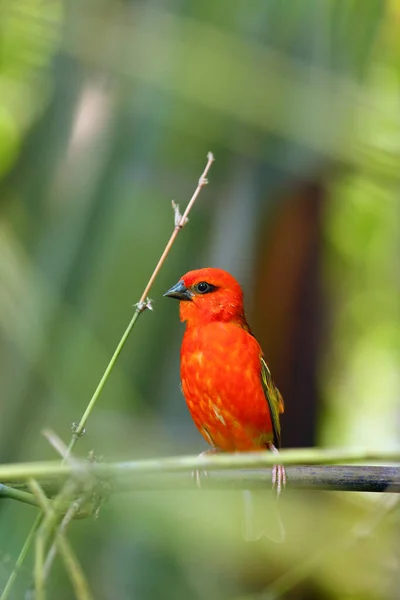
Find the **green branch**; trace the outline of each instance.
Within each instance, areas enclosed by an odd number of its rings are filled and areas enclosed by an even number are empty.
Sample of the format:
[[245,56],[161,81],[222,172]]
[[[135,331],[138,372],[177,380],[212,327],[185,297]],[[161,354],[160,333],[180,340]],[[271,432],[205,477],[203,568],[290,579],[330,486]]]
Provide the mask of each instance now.
[[[188,456],[120,462],[116,463],[94,463],[84,460],[74,460],[72,464],[62,464],[57,461],[37,462],[0,465],[0,480],[8,482],[24,481],[30,478],[34,478],[38,480],[59,478],[62,480],[69,477],[84,477],[91,474],[101,479],[116,478],[135,475],[146,475],[154,473],[204,471],[239,469],[251,469],[271,467],[277,462],[277,456],[268,451],[247,453],[223,453],[215,455]],[[285,465],[323,465],[343,463],[370,462],[393,462],[400,461],[400,448],[389,450],[377,450],[365,448],[317,449],[290,449],[280,451],[278,459],[279,463]]]
[[66,457],[70,456],[79,438],[83,435],[87,421],[103,389],[110,374],[113,369],[118,358],[131,332],[135,325],[138,318],[143,310],[138,303],[132,318],[120,340],[114,353],[109,363],[106,368],[104,373],[99,382],[78,425],[75,427],[67,450]]
[[24,503],[34,505],[39,505],[33,494],[25,491],[8,486],[0,483],[0,499],[5,498],[16,500]]
[[183,214],[180,214],[178,205],[172,202],[175,215],[175,225],[173,231],[161,256],[136,306],[135,312],[120,341],[106,369],[97,386],[79,423],[74,430],[70,443],[67,450],[66,457],[70,455],[78,440],[83,434],[88,419],[106,383],[125,344],[141,313],[148,309],[152,309],[151,301],[148,297],[151,288],[172,247],[179,232],[186,224],[188,220],[188,216],[203,187],[208,183],[207,178],[208,173],[214,160],[213,154],[210,151],[207,156],[207,163],[199,179],[198,184]]
[[[46,580],[45,565],[45,556],[47,539],[52,529],[56,525],[58,518],[58,513],[54,510],[53,506],[48,500],[40,486],[35,480],[31,480],[29,484],[43,511],[45,518],[36,538],[36,556],[34,572],[35,578],[35,586],[36,598],[39,600],[45,600],[45,584]],[[93,598],[91,593],[84,573],[71,547],[69,542],[60,530],[56,528],[55,535],[55,543],[59,551],[67,573],[71,581],[77,600],[90,600]]]
[[[287,485],[288,489],[295,489],[370,492],[400,492],[400,466],[387,466],[311,465],[309,466],[286,466]],[[83,499],[79,504],[79,510],[75,511],[73,518],[84,518],[94,514],[97,510],[98,504],[110,494],[132,491],[143,491],[192,490],[195,485],[190,472],[167,472],[126,476],[118,479],[114,478],[112,485],[106,485],[103,496],[101,488],[97,487],[97,499],[89,492],[87,502]],[[253,470],[221,470],[209,472],[201,481],[201,490],[219,490],[268,489],[271,484],[271,469],[264,469]],[[2,494],[0,498],[7,498],[38,505],[36,498],[25,492],[29,499],[15,495],[13,488],[7,487],[8,491]],[[41,487],[47,495],[54,496],[59,493],[61,488],[59,478],[52,483],[47,480]],[[67,516],[71,505],[66,503],[60,509]]]

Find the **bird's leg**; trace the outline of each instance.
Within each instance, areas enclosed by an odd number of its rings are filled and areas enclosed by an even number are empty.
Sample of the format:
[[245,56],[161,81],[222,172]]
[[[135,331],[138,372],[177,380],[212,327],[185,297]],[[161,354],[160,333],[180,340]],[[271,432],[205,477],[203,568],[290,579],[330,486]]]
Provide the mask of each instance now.
[[[201,471],[197,469],[192,472],[192,476],[195,481],[196,485],[198,489],[201,489],[201,475],[206,478],[208,475],[206,471]],[[199,454],[199,457],[202,456],[212,455],[217,453],[221,451],[217,448],[214,447],[210,449],[203,452]]]
[[[284,465],[277,464],[273,466],[272,473],[272,485],[274,490],[275,488],[278,496],[279,496],[281,492],[282,488],[284,488],[286,484],[286,474]],[[268,447],[271,452],[279,456],[279,452],[275,446],[269,442]]]

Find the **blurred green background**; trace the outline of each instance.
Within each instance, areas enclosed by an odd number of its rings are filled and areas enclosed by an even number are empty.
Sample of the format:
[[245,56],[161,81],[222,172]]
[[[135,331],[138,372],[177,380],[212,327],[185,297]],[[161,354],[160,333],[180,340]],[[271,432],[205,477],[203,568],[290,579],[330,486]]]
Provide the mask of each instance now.
[[[284,397],[283,446],[290,447],[320,445],[366,445],[389,448],[400,441],[399,306],[400,1],[375,0],[211,1],[1,0],[0,9],[0,462],[56,458],[40,431],[50,426],[67,442],[73,421],[78,421],[124,329],[173,228],[171,198],[186,206],[211,149],[216,158],[209,180],[151,292],[155,312],[142,315],[89,422],[87,435],[79,442],[76,453],[84,457],[92,448],[108,460],[200,453],[206,446],[190,420],[179,386],[179,347],[183,329],[176,304],[161,296],[186,270],[213,265],[230,270],[245,287],[247,313]],[[102,508],[99,519],[74,522],[69,535],[97,599],[237,599],[264,598],[380,600],[399,597],[399,514],[395,511],[367,535],[359,536],[360,523],[383,510],[376,497],[352,494],[288,493],[281,501],[288,542],[243,544],[240,535],[240,497],[226,493],[117,494]],[[32,507],[3,501],[0,506],[0,590],[4,585],[36,512]],[[50,598],[67,599],[74,596],[59,562],[50,581]],[[31,556],[18,578],[13,598],[23,598],[31,583]]]

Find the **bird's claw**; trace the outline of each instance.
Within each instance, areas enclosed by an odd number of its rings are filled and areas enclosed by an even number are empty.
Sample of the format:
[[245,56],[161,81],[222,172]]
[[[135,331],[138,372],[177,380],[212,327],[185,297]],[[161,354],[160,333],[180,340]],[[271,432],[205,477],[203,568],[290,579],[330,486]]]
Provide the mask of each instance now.
[[[201,477],[205,477],[206,478],[208,477],[208,473],[204,470],[197,469],[192,472],[192,477],[194,480],[198,489],[202,489],[201,482]],[[219,450],[216,448],[212,448],[210,449],[205,451],[199,454],[199,457],[212,455],[218,453]]]
[[277,496],[279,496],[282,490],[286,485],[286,473],[284,465],[274,465],[272,469],[272,485],[273,489],[276,489]]
[[[286,485],[286,473],[284,465],[277,464],[272,467],[272,488],[276,490],[277,496],[279,496],[282,490]],[[268,447],[273,454],[279,455],[279,451],[271,442]]]
[[192,472],[192,477],[195,482],[196,486],[198,489],[202,489],[201,478],[206,478],[208,477],[208,473],[206,471],[202,471],[197,469]]

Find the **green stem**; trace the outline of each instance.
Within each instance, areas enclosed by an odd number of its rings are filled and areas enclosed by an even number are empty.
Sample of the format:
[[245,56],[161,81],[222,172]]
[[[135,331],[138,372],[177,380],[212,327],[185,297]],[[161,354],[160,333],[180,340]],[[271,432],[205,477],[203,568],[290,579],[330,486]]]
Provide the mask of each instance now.
[[21,568],[30,548],[35,536],[37,530],[40,525],[42,519],[42,515],[43,514],[39,513],[26,539],[22,548],[12,571],[4,589],[1,596],[0,600],[6,600],[10,594],[16,578]]
[[[36,545],[35,580],[35,587],[36,595],[41,599],[45,597],[45,587],[46,577],[44,560],[48,536],[57,522],[59,513],[54,503],[52,506],[38,483],[34,480],[30,480],[29,484],[43,510],[43,515],[45,515],[44,523],[38,534]],[[55,530],[55,543],[59,551],[65,567],[71,581],[77,600],[92,600],[92,596],[85,576],[81,567],[69,543],[60,530]],[[62,502],[72,491],[71,487],[67,485],[56,501]]]
[[0,498],[6,498],[16,500],[31,505],[38,506],[38,503],[34,495],[28,492],[10,487],[6,485],[0,483]]
[[120,341],[98,385],[78,425],[75,429],[66,453],[64,460],[68,458],[75,446],[79,437],[83,434],[86,423],[122,350],[140,314],[147,308],[151,308],[151,302],[147,297],[154,282],[169,253],[174,242],[179,232],[185,225],[188,219],[188,216],[203,187],[208,183],[206,178],[214,160],[214,157],[210,151],[207,156],[207,162],[203,172],[199,179],[197,186],[191,198],[188,203],[183,215],[180,214],[177,206],[173,204],[176,220],[174,229],[158,262],[147,284],[137,305],[133,316]]
[[[39,512],[31,528],[22,548],[12,571],[4,589],[1,595],[1,600],[6,600],[8,599],[19,571],[23,564],[35,537],[36,533],[43,521],[44,516],[43,512]],[[40,506],[40,504],[34,495],[20,490],[15,490],[7,486],[0,485],[0,496],[11,498],[38,506]],[[53,506],[53,502],[48,501],[50,506]],[[69,505],[65,504],[66,510]]]
[[139,316],[144,309],[143,307],[137,306],[133,316],[118,344],[118,345],[99,382],[78,425],[75,429],[71,439],[65,456],[63,462],[70,456],[79,438],[83,435],[86,423],[95,405],[120,354]]

